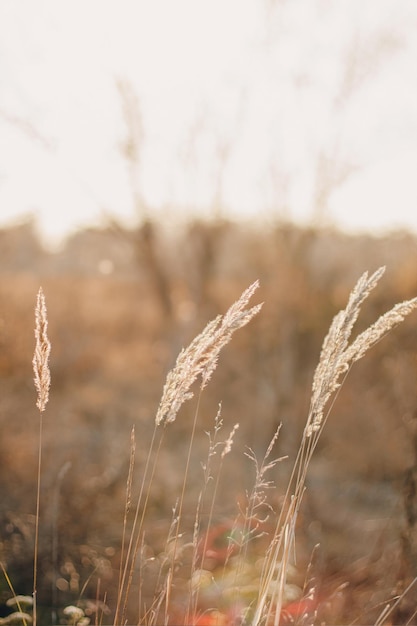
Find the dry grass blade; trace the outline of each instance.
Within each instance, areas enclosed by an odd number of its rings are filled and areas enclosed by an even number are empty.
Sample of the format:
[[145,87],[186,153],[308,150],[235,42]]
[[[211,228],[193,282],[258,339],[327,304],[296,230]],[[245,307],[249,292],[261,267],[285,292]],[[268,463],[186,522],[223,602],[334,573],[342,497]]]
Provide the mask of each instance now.
[[204,330],[195,338],[187,348],[182,350],[177,359],[175,367],[169,373],[163,391],[162,398],[156,416],[156,424],[173,422],[180,408],[185,401],[194,396],[190,389],[197,378],[201,375],[201,390],[206,386],[217,365],[218,358],[221,350],[230,340],[234,332],[248,323],[262,308],[262,303],[249,309],[245,308],[259,285],[258,280],[244,291],[240,298],[231,306],[224,316],[220,315],[208,324]]
[[38,393],[36,405],[40,412],[44,411],[49,398],[50,382],[51,384],[49,365],[49,358],[51,347],[47,334],[48,320],[44,294],[41,287],[38,292],[35,313],[35,335],[36,341],[33,359],[34,380],[36,389]]

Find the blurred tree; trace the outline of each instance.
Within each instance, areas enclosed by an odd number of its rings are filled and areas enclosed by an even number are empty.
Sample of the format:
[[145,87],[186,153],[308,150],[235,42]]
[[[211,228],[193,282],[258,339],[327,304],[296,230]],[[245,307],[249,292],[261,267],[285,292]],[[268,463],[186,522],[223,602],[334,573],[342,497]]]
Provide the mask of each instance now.
[[167,321],[172,320],[174,313],[169,272],[167,265],[162,259],[159,251],[156,226],[150,215],[149,209],[142,193],[141,174],[141,161],[144,138],[144,130],[139,100],[130,83],[125,80],[118,80],[117,85],[122,99],[123,111],[127,132],[127,136],[122,147],[122,152],[127,162],[134,205],[139,221],[138,227],[131,232],[130,238],[136,252],[138,260],[146,269],[148,273],[160,306],[161,311]]

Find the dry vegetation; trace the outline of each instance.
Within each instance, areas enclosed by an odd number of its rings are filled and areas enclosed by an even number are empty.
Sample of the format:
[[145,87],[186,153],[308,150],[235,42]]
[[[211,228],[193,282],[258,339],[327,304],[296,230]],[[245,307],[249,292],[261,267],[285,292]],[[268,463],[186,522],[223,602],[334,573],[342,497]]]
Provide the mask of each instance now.
[[[60,254],[48,255],[38,247],[30,225],[0,233],[0,402],[1,560],[17,594],[32,594],[35,531],[38,416],[31,363],[34,348],[33,309],[40,284],[48,306],[52,386],[43,421],[37,584],[38,613],[50,624],[51,606],[63,623],[78,623],[82,617],[62,614],[63,606],[78,605],[87,613],[100,605],[98,621],[152,624],[239,625],[244,607],[251,605],[250,619],[257,620],[255,606],[268,611],[270,582],[277,574],[280,596],[272,603],[283,607],[280,623],[377,623],[385,608],[417,575],[415,460],[417,454],[415,406],[416,347],[415,318],[403,323],[351,370],[348,383],[337,389],[332,386],[373,338],[366,334],[349,349],[347,342],[361,302],[380,277],[372,271],[385,264],[387,273],[363,310],[354,330],[359,334],[394,305],[417,295],[417,242],[406,234],[378,240],[278,225],[257,231],[222,223],[194,224],[172,236],[150,222],[135,234],[115,227],[78,234]],[[155,423],[164,382],[182,348],[190,344],[212,318],[223,315],[256,278],[261,282],[256,294],[247,292],[240,312],[264,300],[263,310],[223,349],[224,340],[237,328],[226,316],[193,343],[194,351],[183,353],[181,377],[188,368],[213,376],[208,389],[185,402],[175,420],[168,383],[157,429]],[[310,391],[322,341],[336,312],[345,308],[352,287],[365,268],[372,270],[358,287],[340,326],[334,325],[329,345],[338,344],[339,352],[325,351],[314,381],[313,400],[336,391],[338,400],[322,434],[321,406],[310,404]],[[379,623],[413,623],[414,588]],[[0,584],[2,603],[12,595],[5,575]],[[285,497],[295,462],[299,478]],[[297,521],[296,564],[290,549]],[[130,530],[136,515],[138,530],[129,549]],[[236,325],[242,325],[259,310],[250,308]],[[261,560],[270,545],[267,568],[262,570]],[[212,368],[221,348],[220,367]],[[273,566],[291,560],[284,569]],[[132,503],[126,512],[126,493]],[[310,407],[310,429],[305,429]]]

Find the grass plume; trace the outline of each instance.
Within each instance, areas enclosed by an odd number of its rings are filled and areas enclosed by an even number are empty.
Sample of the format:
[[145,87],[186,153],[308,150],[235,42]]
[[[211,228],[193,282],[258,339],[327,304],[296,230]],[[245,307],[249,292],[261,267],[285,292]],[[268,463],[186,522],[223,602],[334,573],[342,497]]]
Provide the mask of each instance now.
[[346,308],[338,313],[333,320],[328,333],[323,343],[320,359],[313,378],[311,406],[306,426],[306,435],[310,436],[315,432],[319,430],[323,420],[324,410],[331,397],[340,386],[343,375],[347,373],[351,365],[364,356],[366,352],[394,327],[400,323],[417,305],[417,298],[402,302],[396,305],[362,333],[349,345],[349,341],[353,327],[358,317],[361,306],[370,293],[375,287],[385,271],[385,267],[381,267],[369,277],[367,271],[362,275],[350,294]]
[[47,312],[44,294],[42,288],[40,288],[37,295],[37,299],[35,311],[35,337],[36,341],[33,359],[34,380],[36,389],[38,394],[37,397],[36,405],[41,413],[45,410],[49,397],[49,392],[51,380],[50,376],[49,361],[51,346],[48,338],[47,331],[48,325]]
[[39,541],[40,497],[42,454],[43,413],[49,399],[50,379],[49,359],[51,347],[47,332],[48,324],[47,312],[44,294],[41,287],[38,292],[35,310],[35,349],[33,359],[34,381],[37,392],[37,398],[36,405],[39,410],[39,434],[38,453],[37,486],[35,529],[34,563],[33,584],[33,624],[36,626],[37,618],[37,605],[36,601],[37,587],[37,580]]
[[174,368],[169,372],[163,391],[162,398],[156,416],[156,425],[173,422],[180,408],[185,401],[192,398],[194,394],[189,390],[197,378],[201,376],[201,390],[205,388],[216,368],[221,349],[230,341],[234,332],[248,323],[262,308],[262,303],[246,310],[247,304],[259,285],[259,281],[256,281],[245,290],[240,297],[228,310],[224,316],[220,315],[210,322],[200,334],[192,341],[188,347],[180,352]]
[[417,297],[397,304],[349,344],[353,327],[359,315],[361,306],[384,274],[385,267],[381,267],[369,277],[366,271],[360,278],[351,292],[346,307],[335,316],[323,344],[319,361],[313,377],[311,403],[306,425],[286,493],[282,511],[277,521],[274,536],[265,560],[257,605],[251,626],[258,626],[264,619],[268,622],[273,618],[273,626],[278,626],[283,602],[283,595],[290,558],[295,546],[295,528],[305,489],[307,471],[314,451],[338,389],[343,383],[352,364],[364,356],[369,349],[417,307]]

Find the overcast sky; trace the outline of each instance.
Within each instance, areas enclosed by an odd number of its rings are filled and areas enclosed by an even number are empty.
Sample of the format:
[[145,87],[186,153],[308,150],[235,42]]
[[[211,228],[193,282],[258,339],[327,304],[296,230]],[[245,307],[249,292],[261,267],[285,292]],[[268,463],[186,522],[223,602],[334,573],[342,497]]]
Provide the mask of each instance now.
[[228,214],[239,219],[280,217],[334,224],[351,229],[366,228],[374,231],[407,225],[417,230],[417,3],[413,0],[199,0],[36,0],[0,0],[0,226],[34,212],[44,235],[50,241],[78,227],[98,221],[110,214],[132,225],[136,218],[129,167],[122,150],[127,135],[122,95],[117,85],[120,80],[137,99],[136,120],[143,126],[135,185],[149,210],[166,220],[188,211],[209,216],[220,203]]

